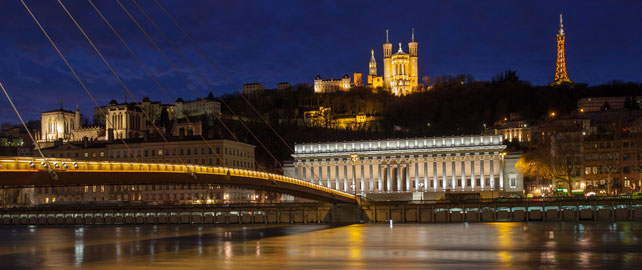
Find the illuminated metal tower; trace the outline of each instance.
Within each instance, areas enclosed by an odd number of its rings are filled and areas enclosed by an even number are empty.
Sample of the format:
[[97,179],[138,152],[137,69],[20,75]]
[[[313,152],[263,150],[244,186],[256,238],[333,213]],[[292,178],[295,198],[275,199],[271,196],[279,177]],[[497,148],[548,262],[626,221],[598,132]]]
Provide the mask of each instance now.
[[560,85],[566,83],[573,83],[568,77],[566,68],[565,53],[565,35],[564,31],[563,26],[562,14],[560,14],[560,27],[559,32],[557,35],[557,55],[556,68],[555,81],[550,85]]

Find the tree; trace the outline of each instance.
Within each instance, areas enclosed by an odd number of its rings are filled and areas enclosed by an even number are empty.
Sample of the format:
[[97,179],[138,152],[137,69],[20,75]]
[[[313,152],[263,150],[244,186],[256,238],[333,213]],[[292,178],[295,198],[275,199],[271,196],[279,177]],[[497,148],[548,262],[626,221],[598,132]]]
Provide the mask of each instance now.
[[431,84],[431,80],[430,76],[424,76],[423,75],[422,80],[426,86],[429,86]]
[[572,139],[560,136],[551,140],[551,142],[536,148],[533,150],[525,153],[516,164],[517,168],[520,169],[525,176],[537,177],[538,176],[555,181],[561,182],[567,186],[567,196],[572,196],[572,186],[574,178],[580,173],[581,166],[577,152],[579,153],[577,144]]

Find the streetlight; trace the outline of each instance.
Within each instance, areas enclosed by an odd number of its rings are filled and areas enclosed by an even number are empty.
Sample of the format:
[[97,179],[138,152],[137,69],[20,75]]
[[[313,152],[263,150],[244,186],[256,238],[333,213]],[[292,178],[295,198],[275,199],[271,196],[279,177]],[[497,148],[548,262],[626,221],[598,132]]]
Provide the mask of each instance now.
[[355,190],[356,184],[356,163],[357,163],[359,158],[358,155],[359,154],[354,153],[350,155],[350,157],[352,161],[353,166],[352,175],[352,182],[351,187],[354,195],[356,195],[356,188]]
[[423,189],[424,184],[425,183],[422,182],[418,183],[419,189],[420,191],[421,189],[421,201],[423,201],[424,192],[426,192]]

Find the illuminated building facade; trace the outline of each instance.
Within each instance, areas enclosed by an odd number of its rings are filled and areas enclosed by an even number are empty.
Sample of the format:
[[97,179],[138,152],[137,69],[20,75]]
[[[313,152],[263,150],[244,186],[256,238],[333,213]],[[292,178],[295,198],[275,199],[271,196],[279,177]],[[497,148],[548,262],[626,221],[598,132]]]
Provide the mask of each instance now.
[[252,96],[256,96],[262,94],[264,91],[264,86],[258,83],[247,83],[249,84],[244,84],[242,87],[242,93],[243,95]]
[[341,91],[349,91],[352,85],[350,78],[346,73],[341,79],[324,79],[320,76],[316,76],[314,83],[314,93],[329,93]]
[[106,116],[109,120],[104,124],[106,125],[107,139],[128,139],[142,137],[145,129],[146,118],[141,109],[141,108],[132,104],[118,104],[113,100],[108,107],[107,105],[107,112]]
[[566,83],[573,83],[568,77],[566,68],[565,55],[565,35],[564,31],[563,26],[562,14],[560,14],[560,27],[559,31],[557,35],[557,57],[556,66],[555,81],[550,85],[560,85]]
[[522,174],[514,167],[520,155],[506,154],[502,153],[506,147],[502,142],[502,135],[490,135],[488,136],[466,136],[381,140],[299,144],[295,144],[292,166],[285,169],[286,175],[294,177],[341,191],[359,194],[424,192],[438,194],[446,192],[478,192],[484,196],[494,196],[503,193],[523,193]]
[[[199,139],[189,139],[185,140],[172,140],[168,142],[141,142],[129,141],[128,147],[120,143],[112,143],[98,142],[90,144],[78,144],[70,143],[42,149],[46,157],[66,158],[95,161],[107,160],[123,162],[134,161],[152,163],[180,163],[208,166],[221,166],[244,169],[254,169],[254,146],[238,142],[225,140],[208,140],[207,143]],[[256,202],[266,196],[257,196],[257,192],[251,190],[214,185],[183,184],[139,185],[121,184],[123,185],[97,185],[66,187],[44,187],[23,189],[23,194],[30,194],[27,203],[34,204],[63,203],[96,202],[134,202],[154,204],[197,204],[243,202]]]
[[383,57],[384,67],[384,83],[386,87],[389,87],[394,95],[399,96],[410,94],[418,87],[418,43],[414,41],[414,28],[412,32],[411,42],[408,43],[409,53],[404,52],[400,42],[398,51],[394,54],[392,54],[392,45],[389,41],[388,36],[388,32],[386,29],[386,41],[383,45],[384,59]]
[[61,140],[66,141],[71,140],[73,131],[75,128],[80,127],[80,114],[77,109],[76,113],[62,109],[62,106],[60,109],[41,113],[41,123],[40,142],[51,142]]

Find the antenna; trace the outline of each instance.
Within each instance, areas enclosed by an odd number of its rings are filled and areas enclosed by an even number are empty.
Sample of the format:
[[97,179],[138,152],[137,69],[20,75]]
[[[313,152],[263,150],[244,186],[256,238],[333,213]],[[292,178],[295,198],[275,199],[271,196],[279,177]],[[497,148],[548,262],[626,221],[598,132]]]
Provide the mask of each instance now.
[[563,22],[562,14],[560,14],[560,28],[559,33],[560,35],[564,35]]
[[414,28],[412,28],[412,36],[411,41],[414,42]]
[[388,29],[386,29],[386,43],[389,43],[388,33]]

